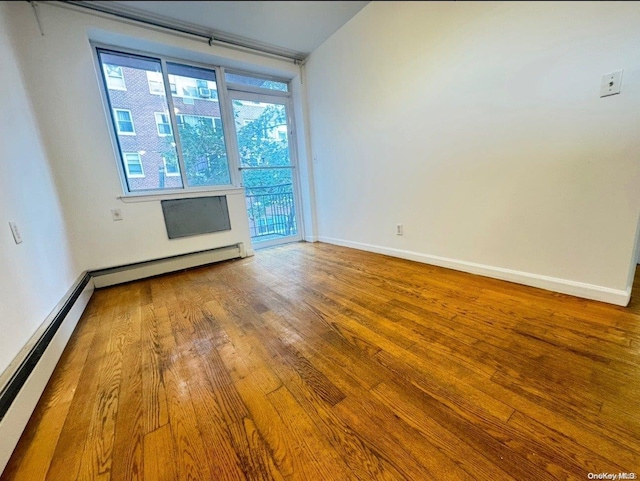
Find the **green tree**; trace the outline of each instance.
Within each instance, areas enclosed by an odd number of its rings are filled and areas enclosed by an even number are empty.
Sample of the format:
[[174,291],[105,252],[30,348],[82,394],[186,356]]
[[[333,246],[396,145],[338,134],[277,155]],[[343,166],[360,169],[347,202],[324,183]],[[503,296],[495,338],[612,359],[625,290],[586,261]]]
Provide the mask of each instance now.
[[[240,159],[243,167],[284,167],[280,169],[243,169],[243,182],[247,195],[249,216],[258,229],[267,232],[277,232],[287,235],[295,232],[292,182],[290,164],[289,147],[286,139],[281,139],[278,134],[283,126],[287,126],[286,111],[284,105],[268,105],[259,116],[237,130]],[[239,112],[243,111],[241,102],[234,100],[234,110],[236,114],[236,125],[240,125]]]
[[[286,113],[283,105],[268,105],[258,117],[239,129],[237,134],[241,162],[243,167],[273,167],[282,166],[287,168],[290,164],[288,143],[277,137],[274,133],[279,126],[286,125]],[[290,169],[269,169],[267,170],[245,170],[243,176],[243,183],[247,189],[269,186],[277,186],[291,183]],[[234,101],[234,107],[242,105]]]
[[[214,124],[211,118],[192,116],[193,121],[184,121],[178,125],[180,140],[186,171],[186,178],[188,186],[204,186],[230,184],[230,177],[227,157],[222,129]],[[166,160],[167,166],[175,169],[178,163],[175,145],[171,137],[167,137],[167,144],[162,154]]]

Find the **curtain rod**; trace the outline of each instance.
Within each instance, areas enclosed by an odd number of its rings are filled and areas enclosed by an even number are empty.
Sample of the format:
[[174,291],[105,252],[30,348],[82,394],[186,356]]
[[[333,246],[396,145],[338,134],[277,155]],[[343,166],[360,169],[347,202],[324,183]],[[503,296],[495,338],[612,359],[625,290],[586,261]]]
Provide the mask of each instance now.
[[[290,61],[297,65],[303,64],[306,59],[296,56],[277,53],[268,49],[254,46],[235,41],[216,38],[214,33],[205,33],[157,22],[130,14],[122,12],[116,12],[104,7],[86,2],[67,0],[60,0],[58,1],[47,1],[38,3],[76,10],[87,10],[89,14],[100,16],[99,14],[115,17],[119,19],[157,29],[161,29],[180,34],[199,38],[205,40],[209,46],[216,45],[273,58]],[[28,0],[33,6],[36,2]]]

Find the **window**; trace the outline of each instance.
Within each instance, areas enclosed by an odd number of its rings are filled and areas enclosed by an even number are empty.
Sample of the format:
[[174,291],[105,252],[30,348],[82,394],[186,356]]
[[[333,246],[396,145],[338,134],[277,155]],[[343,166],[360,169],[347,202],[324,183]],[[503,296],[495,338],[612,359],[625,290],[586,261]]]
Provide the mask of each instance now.
[[131,112],[130,110],[122,109],[114,109],[117,130],[119,134],[124,135],[135,135],[135,131]]
[[162,75],[160,72],[156,72],[146,71],[149,93],[157,95],[165,95],[164,87],[163,82]]
[[189,115],[177,114],[176,118],[178,125],[183,127],[186,125],[193,127],[198,127],[199,125],[203,125],[207,128],[212,128],[215,130],[216,126],[215,126],[213,117],[205,116]]
[[172,131],[169,116],[168,114],[160,113],[155,113],[155,118],[157,130],[159,136],[165,136],[172,135]]
[[129,178],[140,178],[145,177],[142,164],[141,157],[140,153],[123,153],[124,157],[127,174]]
[[190,97],[194,98],[198,96],[197,89],[197,87],[193,86],[185,86],[182,88],[182,92],[184,96]]
[[123,68],[120,66],[108,64],[103,64],[108,89],[113,90],[126,90]]
[[226,72],[225,76],[226,82],[230,84],[237,84],[241,86],[247,86],[259,89],[273,90],[285,92],[288,92],[288,84],[284,82],[267,79],[243,74]]
[[176,118],[178,125],[181,126],[188,125],[192,127],[197,127],[201,124],[208,128],[212,128],[213,131],[217,131],[222,132],[222,120],[218,117],[202,116],[183,114],[178,114]]
[[[115,139],[119,150],[120,172],[125,193],[135,194],[141,191],[182,190],[224,187],[233,185],[227,150],[237,151],[237,145],[228,146],[225,137],[224,110],[232,105],[219,101],[218,79],[220,68],[196,66],[153,55],[117,51],[97,46],[97,58],[102,76],[103,91],[109,106]],[[245,78],[250,82],[249,90],[256,88],[282,96],[288,96],[288,82],[242,75],[229,78],[239,86]],[[125,75],[127,82],[126,95],[111,88],[115,81],[123,88]],[[272,129],[277,125],[269,125],[268,134],[272,139],[284,136]],[[265,108],[258,104],[250,112],[254,119]]]
[[165,157],[163,157],[164,169],[165,175],[168,176],[179,176],[180,172],[179,167],[176,161],[173,161],[173,162],[169,160]]

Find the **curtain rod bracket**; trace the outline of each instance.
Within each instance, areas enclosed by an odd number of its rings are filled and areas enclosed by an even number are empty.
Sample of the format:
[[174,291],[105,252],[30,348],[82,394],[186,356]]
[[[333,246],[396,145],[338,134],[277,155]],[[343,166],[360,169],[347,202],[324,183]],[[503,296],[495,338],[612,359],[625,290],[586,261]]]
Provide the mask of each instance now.
[[211,37],[210,36],[208,40],[208,44],[211,48],[213,45],[214,37],[212,36]]

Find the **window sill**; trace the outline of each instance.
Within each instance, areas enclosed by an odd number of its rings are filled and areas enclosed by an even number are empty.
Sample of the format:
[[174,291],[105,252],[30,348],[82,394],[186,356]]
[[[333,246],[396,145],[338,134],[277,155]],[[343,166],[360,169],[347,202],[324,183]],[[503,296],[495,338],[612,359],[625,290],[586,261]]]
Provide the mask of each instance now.
[[177,191],[173,191],[161,193],[154,192],[152,193],[134,193],[116,197],[124,203],[148,202],[153,201],[175,199],[223,195],[244,195],[244,188],[240,187],[228,187],[228,188],[200,190]]

